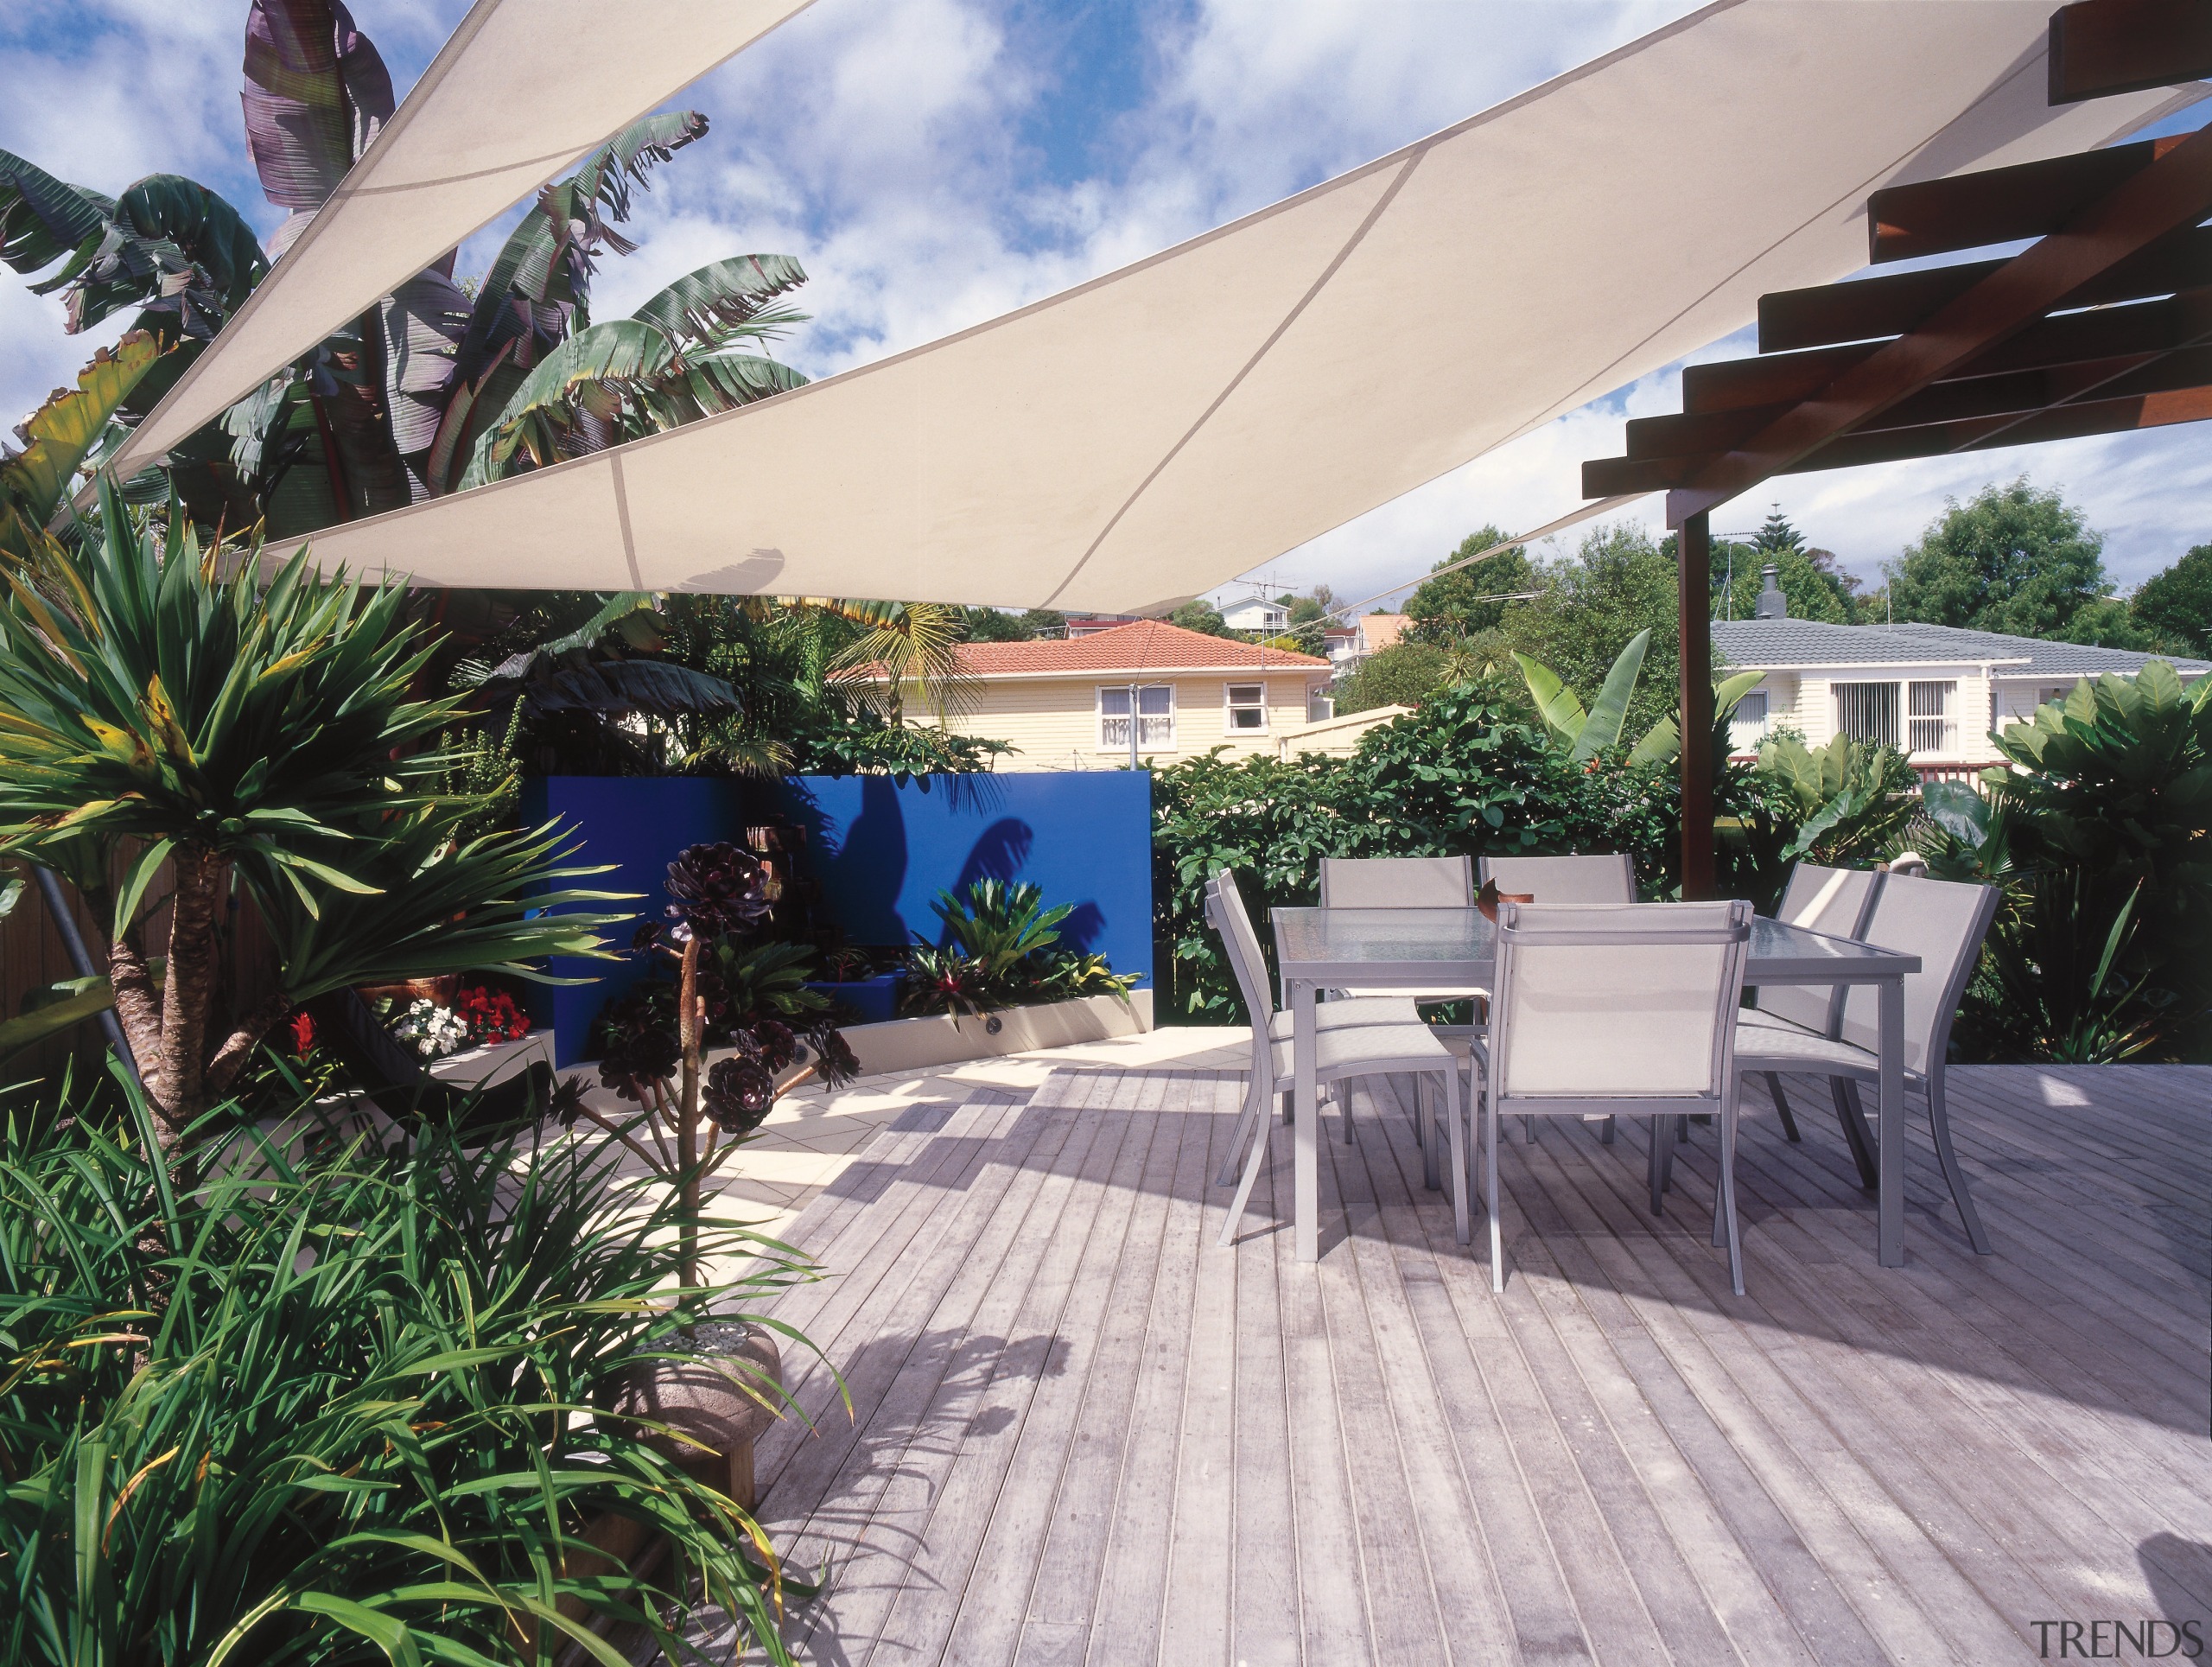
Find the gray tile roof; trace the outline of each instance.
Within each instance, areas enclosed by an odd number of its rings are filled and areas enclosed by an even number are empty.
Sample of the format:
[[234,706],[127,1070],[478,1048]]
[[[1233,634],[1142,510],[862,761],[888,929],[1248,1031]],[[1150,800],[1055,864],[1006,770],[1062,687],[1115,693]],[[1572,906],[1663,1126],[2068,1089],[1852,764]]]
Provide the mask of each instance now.
[[[1993,668],[1999,677],[2093,676],[2102,671],[2133,672],[2155,656],[2134,652],[2052,641],[1929,624],[1900,623],[1885,626],[1843,626],[1808,620],[1784,619],[1713,622],[1711,629],[1715,654],[1742,668],[1809,665],[1884,665],[1929,662],[2020,661]],[[2212,663],[2177,658],[2171,662],[2183,674],[2212,672]]]

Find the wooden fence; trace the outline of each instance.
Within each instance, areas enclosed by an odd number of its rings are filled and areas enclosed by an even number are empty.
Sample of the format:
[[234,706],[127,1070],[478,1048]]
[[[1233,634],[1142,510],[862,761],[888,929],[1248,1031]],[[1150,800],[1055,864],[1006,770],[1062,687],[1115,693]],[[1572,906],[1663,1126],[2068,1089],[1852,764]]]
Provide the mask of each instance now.
[[[77,975],[64,940],[32,875],[18,862],[1,870],[26,880],[26,891],[10,915],[0,919],[0,1013],[14,1017],[35,991]],[[264,998],[276,987],[276,968],[254,903],[240,891],[234,890],[221,922],[224,970],[214,1015],[218,1021]],[[96,1066],[106,1048],[98,1021],[86,1021],[0,1064],[0,1082],[13,1083],[59,1072],[67,1059]],[[160,900],[141,930],[149,952],[158,954],[167,941],[170,871],[165,863],[146,895]],[[78,925],[98,970],[104,971],[109,922],[94,915],[64,882]],[[117,856],[116,881],[136,851],[124,851]]]

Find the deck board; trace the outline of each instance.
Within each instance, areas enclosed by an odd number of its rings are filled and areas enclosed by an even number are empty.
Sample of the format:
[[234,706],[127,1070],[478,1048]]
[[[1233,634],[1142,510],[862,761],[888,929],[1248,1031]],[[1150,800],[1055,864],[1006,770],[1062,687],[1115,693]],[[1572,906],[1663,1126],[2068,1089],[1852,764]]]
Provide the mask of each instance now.
[[1749,1087],[1739,1164],[1749,1295],[1735,1299],[1709,1235],[1714,1136],[1697,1129],[1659,1219],[1644,1198],[1645,1130],[1625,1121],[1612,1147],[1573,1121],[1503,1146],[1509,1288],[1491,1294],[1485,1244],[1458,1245],[1446,1197],[1426,1190],[1411,1120],[1387,1082],[1354,1087],[1355,1142],[1325,1118],[1323,1261],[1301,1267],[1277,1211],[1288,1194],[1288,1137],[1281,1130],[1234,1249],[1216,1247],[1229,1189],[1214,1187],[1243,1089],[1229,1071],[1067,1065],[1034,1091],[987,1088],[915,1106],[791,1227],[829,1274],[772,1310],[820,1343],[853,1397],[848,1416],[829,1369],[790,1349],[793,1392],[816,1428],[787,1419],[761,1445],[762,1519],[799,1568],[827,1571],[828,1594],[794,1612],[787,1634],[804,1660],[853,1664],[1311,1664],[2023,1662],[2036,1659],[2035,1620],[2192,1619],[2212,1636],[2212,1068],[1980,1067],[1952,1074],[1954,1130],[1997,1256],[1967,1246],[1916,1106],[1907,1129],[1907,1265],[1876,1265],[1873,1219],[1820,1084],[1785,1078],[1805,1139],[1785,1142],[1760,1084]]

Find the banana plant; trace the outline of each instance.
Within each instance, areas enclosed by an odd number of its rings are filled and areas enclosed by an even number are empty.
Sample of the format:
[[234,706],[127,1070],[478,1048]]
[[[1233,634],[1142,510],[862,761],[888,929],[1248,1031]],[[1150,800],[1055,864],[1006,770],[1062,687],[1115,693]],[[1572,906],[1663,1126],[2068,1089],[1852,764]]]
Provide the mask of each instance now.
[[[1716,767],[1733,751],[1730,726],[1733,713],[1743,699],[1764,680],[1764,671],[1751,671],[1736,673],[1714,685],[1713,744]],[[1675,718],[1669,716],[1653,725],[1631,750],[1629,761],[1635,764],[1662,764],[1673,761],[1680,754],[1680,732]]]
[[48,528],[70,496],[72,485],[81,470],[97,462],[96,451],[111,432],[111,418],[157,360],[160,350],[153,333],[137,329],[125,334],[112,349],[101,348],[78,377],[75,391],[57,391],[21,425],[26,449],[13,454],[0,446],[0,555],[19,564],[31,561],[48,538]]
[[1543,723],[1554,745],[1577,764],[1616,747],[1652,634],[1648,627],[1630,639],[1608,671],[1593,708],[1586,714],[1580,700],[1555,672],[1521,652],[1514,653]]

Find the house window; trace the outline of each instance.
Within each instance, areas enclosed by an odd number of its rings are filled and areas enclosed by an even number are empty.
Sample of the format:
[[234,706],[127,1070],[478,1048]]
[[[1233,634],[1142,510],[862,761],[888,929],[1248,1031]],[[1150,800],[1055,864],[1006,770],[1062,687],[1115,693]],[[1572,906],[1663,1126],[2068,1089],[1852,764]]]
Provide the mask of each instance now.
[[1909,684],[1907,709],[1909,752],[1915,754],[1948,754],[1955,751],[1956,734],[1954,710],[1957,685],[1955,682],[1916,681]]
[[1309,687],[1307,693],[1306,716],[1308,723],[1325,722],[1333,718],[1333,697],[1322,684]]
[[1738,703],[1730,718],[1731,750],[1737,753],[1753,752],[1767,737],[1770,728],[1769,691],[1761,689],[1749,691]]
[[1230,684],[1226,686],[1227,728],[1230,734],[1264,732],[1268,728],[1265,684]]
[[1834,684],[1837,732],[1865,744],[1895,748],[1899,745],[1899,685],[1895,683],[1840,683]]
[[[1174,748],[1174,692],[1173,684],[1142,685],[1137,689],[1137,744],[1140,750]],[[1130,745],[1131,688],[1128,685],[1109,685],[1098,688],[1099,743],[1103,749],[1126,751]]]

